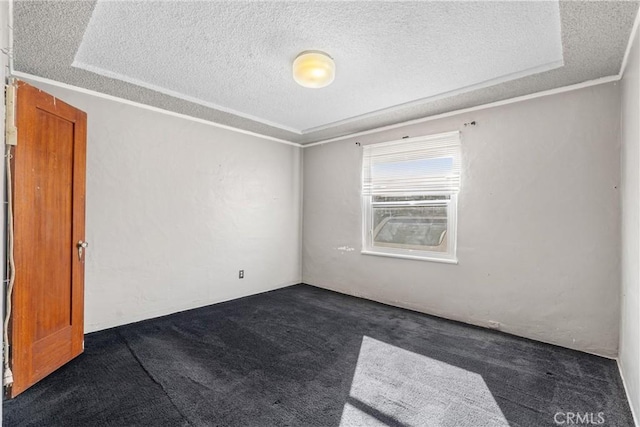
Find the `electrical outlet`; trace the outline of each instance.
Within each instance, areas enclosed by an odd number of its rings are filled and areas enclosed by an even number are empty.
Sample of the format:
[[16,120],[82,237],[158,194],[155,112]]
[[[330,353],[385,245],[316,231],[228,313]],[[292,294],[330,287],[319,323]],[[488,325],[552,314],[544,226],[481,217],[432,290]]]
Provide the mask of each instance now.
[[244,270],[239,270],[239,279],[243,279],[244,277]]
[[494,321],[488,321],[488,328],[498,330],[502,327],[501,326],[500,322]]

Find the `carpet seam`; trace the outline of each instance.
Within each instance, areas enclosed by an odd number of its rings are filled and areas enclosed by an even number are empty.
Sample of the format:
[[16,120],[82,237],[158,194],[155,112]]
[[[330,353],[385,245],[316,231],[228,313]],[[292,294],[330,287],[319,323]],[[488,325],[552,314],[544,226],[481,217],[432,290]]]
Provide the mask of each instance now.
[[135,360],[145,373],[154,383],[158,385],[166,396],[169,401],[175,409],[180,415],[183,419],[183,420],[187,422],[189,426],[194,426],[190,421],[185,415],[178,407],[172,399],[163,385],[157,380],[153,376],[146,368],[142,363],[131,347],[126,339],[121,333],[120,331],[117,331],[118,336],[119,336]]

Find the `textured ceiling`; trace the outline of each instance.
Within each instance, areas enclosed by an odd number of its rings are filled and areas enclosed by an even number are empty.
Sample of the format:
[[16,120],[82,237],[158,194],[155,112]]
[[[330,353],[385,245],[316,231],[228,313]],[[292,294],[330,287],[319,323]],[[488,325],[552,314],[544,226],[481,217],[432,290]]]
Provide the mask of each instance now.
[[[560,2],[500,2],[97,2],[17,1],[14,7],[14,66],[16,70],[286,140],[307,143],[399,122],[618,74],[638,6],[636,2]],[[321,49],[330,52],[337,62],[337,79],[330,87],[314,91],[296,86],[290,76],[290,65],[297,52],[307,49]]]
[[[199,2],[165,2],[157,4],[137,2],[118,2],[98,0],[75,58],[73,66],[299,133],[399,105],[493,82],[508,80],[559,67],[563,64],[558,2],[424,3],[385,3],[351,2],[337,6],[331,3]],[[299,52],[312,49],[326,51],[334,58],[339,71],[333,84],[321,90],[306,89],[295,83],[291,74],[291,63]]]

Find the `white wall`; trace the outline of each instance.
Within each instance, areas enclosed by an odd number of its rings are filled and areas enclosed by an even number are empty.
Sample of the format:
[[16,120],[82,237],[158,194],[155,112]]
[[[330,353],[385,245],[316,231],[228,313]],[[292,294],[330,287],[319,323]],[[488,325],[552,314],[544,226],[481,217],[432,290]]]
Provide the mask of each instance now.
[[[620,165],[620,95],[616,82],[422,123],[379,133],[311,147],[304,150],[303,261],[303,282],[452,319],[485,326],[490,319],[500,322],[503,330],[514,334],[608,356],[616,356],[618,347],[620,261],[619,195]],[[360,203],[361,149],[354,142],[365,144],[455,130],[462,130],[463,171],[458,214],[458,265],[361,255],[361,207]],[[470,120],[478,121],[476,127],[463,127]]]
[[[86,239],[89,243],[86,261],[85,292],[85,328],[88,332],[235,298],[297,283],[301,281],[300,250],[300,148],[271,141],[41,83],[31,83],[88,113]],[[238,279],[239,269],[245,269],[245,279]]]
[[637,33],[634,39],[625,73],[621,82],[622,112],[621,138],[622,142],[622,178],[621,183],[622,221],[622,251],[621,256],[622,270],[620,342],[619,362],[629,397],[630,403],[636,416],[640,415],[640,246],[640,94],[640,33]]

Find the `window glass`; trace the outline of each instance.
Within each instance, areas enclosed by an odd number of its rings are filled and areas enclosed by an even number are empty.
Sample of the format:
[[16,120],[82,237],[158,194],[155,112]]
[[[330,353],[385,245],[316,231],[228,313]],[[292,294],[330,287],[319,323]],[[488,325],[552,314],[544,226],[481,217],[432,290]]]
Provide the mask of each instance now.
[[[446,206],[436,208],[374,208],[375,225],[373,233],[373,246],[385,246],[446,252],[446,242],[445,237],[447,229]],[[433,211],[437,209],[440,213],[434,215]]]

